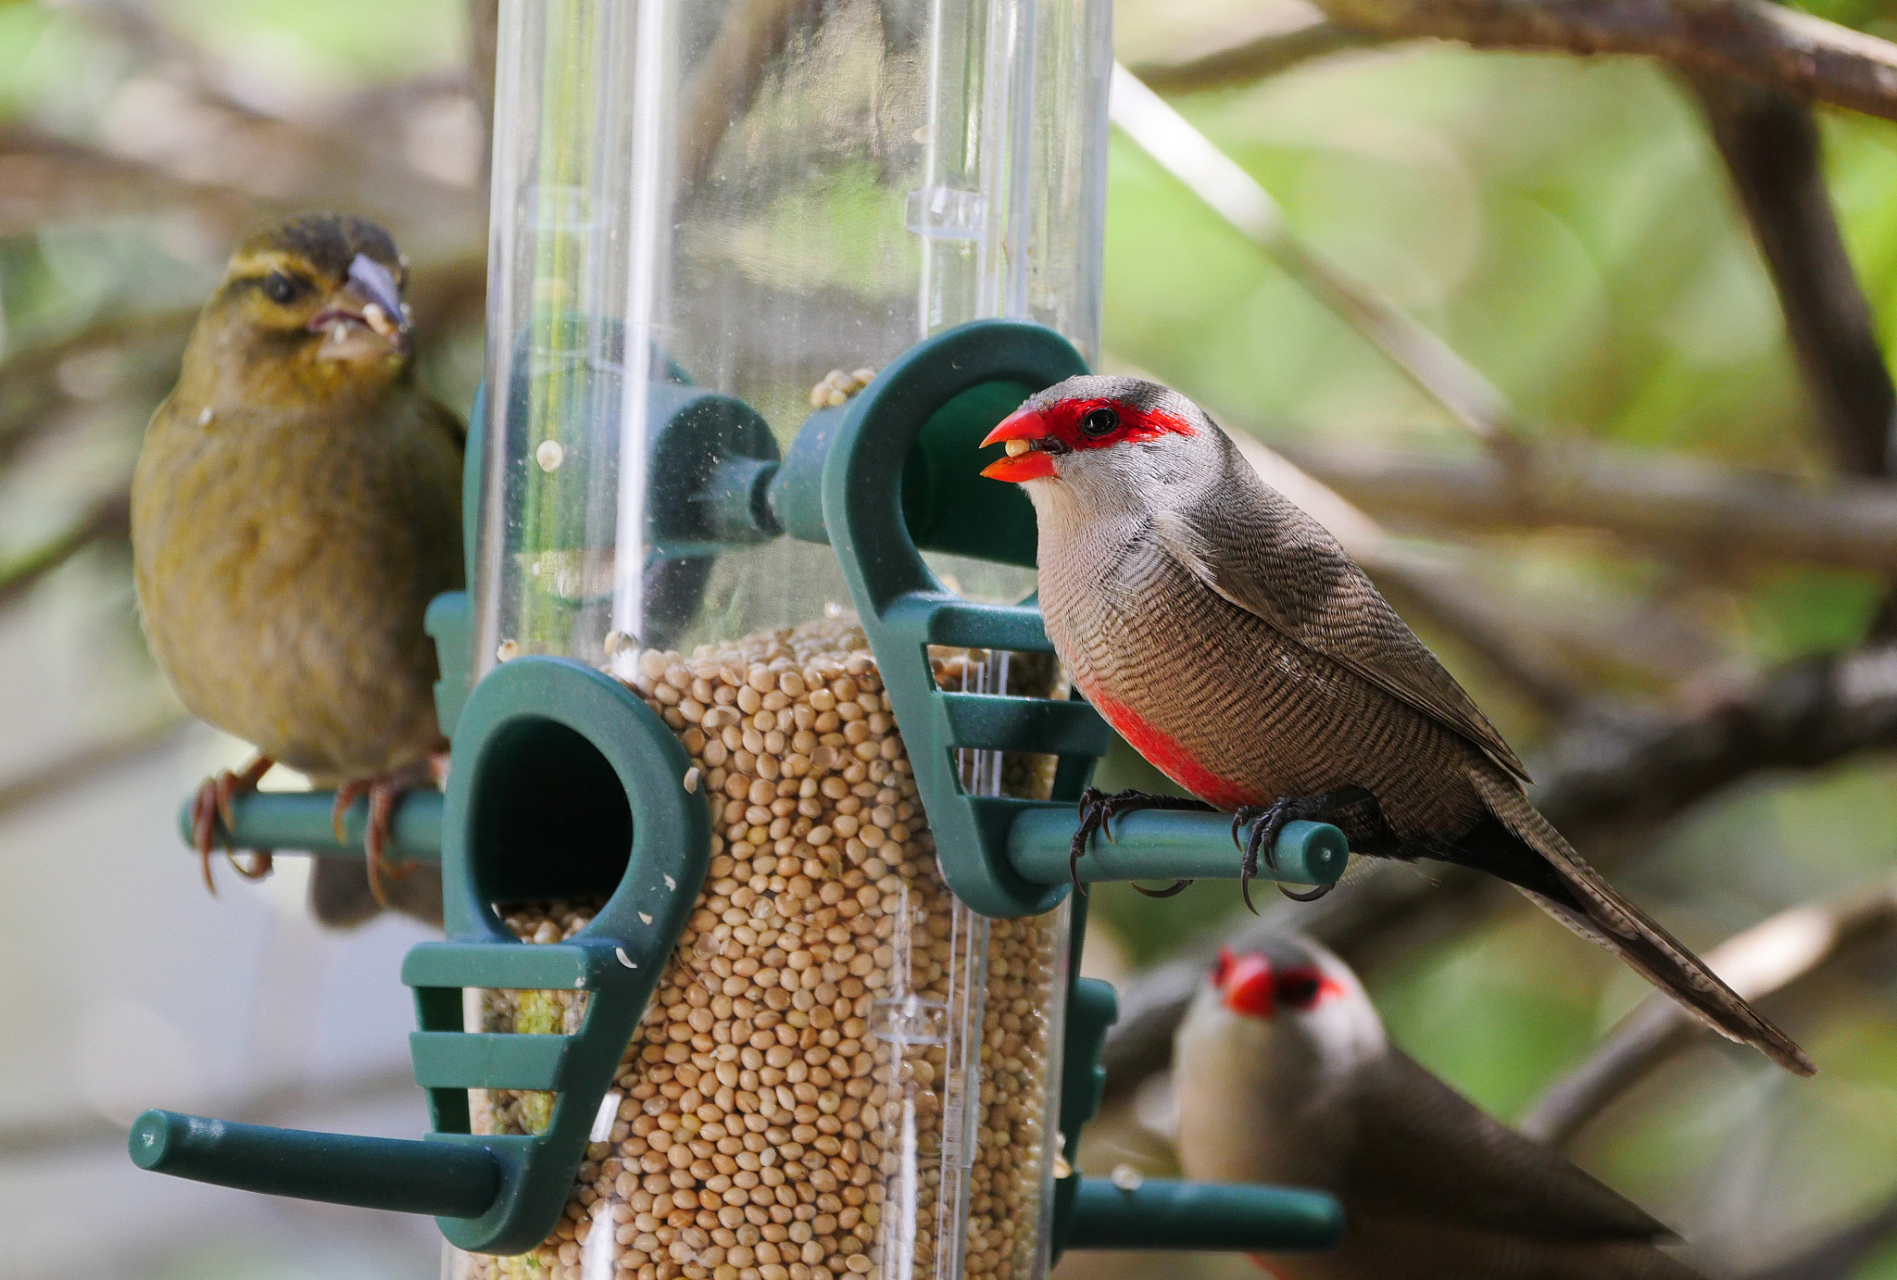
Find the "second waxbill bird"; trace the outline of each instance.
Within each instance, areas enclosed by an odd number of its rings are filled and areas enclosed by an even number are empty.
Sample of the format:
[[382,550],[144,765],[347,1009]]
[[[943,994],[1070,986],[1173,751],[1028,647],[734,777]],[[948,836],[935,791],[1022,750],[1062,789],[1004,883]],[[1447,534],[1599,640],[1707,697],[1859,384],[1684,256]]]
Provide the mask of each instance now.
[[[1358,854],[1466,865],[1509,881],[1567,926],[1612,951],[1708,1025],[1803,1076],[1816,1070],[1803,1051],[1585,863],[1526,797],[1527,771],[1502,737],[1323,526],[1261,480],[1218,426],[1186,397],[1148,380],[1081,375],[1037,393],[985,437],[1008,451],[981,474],[1023,485],[1036,510],[1040,601],[1048,635],[1083,695],[1137,751],[1200,801],[1252,826],[1240,872],[1248,880],[1288,820],[1306,818],[1338,824]],[[1074,853],[1115,811],[1190,803],[1168,798],[1088,793]]]
[[1332,953],[1302,938],[1280,936],[1250,955],[1225,955],[1197,994],[1176,1036],[1172,1078],[1179,1108],[1176,1147],[1183,1173],[1194,1179],[1310,1186],[1336,1195],[1345,1212],[1344,1236],[1338,1248],[1325,1254],[1263,1256],[1257,1260],[1279,1280],[1699,1280],[1699,1274],[1654,1245],[1670,1236],[1667,1228],[1556,1152],[1499,1124],[1388,1042],[1378,1015],[1350,970]]

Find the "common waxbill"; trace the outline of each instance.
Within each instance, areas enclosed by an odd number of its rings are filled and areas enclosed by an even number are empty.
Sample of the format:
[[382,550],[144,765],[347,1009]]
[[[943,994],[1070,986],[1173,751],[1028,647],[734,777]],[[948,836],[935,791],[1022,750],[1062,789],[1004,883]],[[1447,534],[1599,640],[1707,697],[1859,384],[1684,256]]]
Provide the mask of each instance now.
[[1664,1226],[1555,1152],[1496,1122],[1388,1042],[1377,1014],[1351,971],[1333,954],[1302,938],[1278,937],[1253,954],[1223,954],[1177,1032],[1172,1076],[1179,1109],[1176,1149],[1183,1172],[1194,1179],[1285,1184],[1326,1190],[1337,1196],[1346,1214],[1342,1244],[1331,1253],[1261,1257],[1258,1261],[1281,1280],[1697,1280],[1698,1273],[1654,1246],[1670,1234]]
[[[1606,947],[1723,1035],[1749,1043],[1799,1075],[1816,1070],[1803,1051],[1592,870],[1527,799],[1525,768],[1492,725],[1322,526],[1258,478],[1222,430],[1190,400],[1156,383],[1128,377],[1082,375],[1032,396],[983,440],[1008,451],[981,474],[1024,485],[1038,516],[1039,599],[1048,635],[1082,693],[1133,747],[1199,800],[1253,825],[1240,871],[1248,878],[1290,818],[1322,819],[1342,827],[1356,853],[1410,860],[1425,858],[1471,866],[1512,883],[1569,927]],[[1119,809],[1181,801],[1090,792],[1074,849]]]
[[430,866],[392,873],[381,864],[392,807],[399,792],[426,781],[431,754],[445,747],[431,697],[437,662],[422,621],[429,599],[462,583],[460,503],[464,428],[417,380],[402,289],[407,272],[388,234],[361,219],[314,214],[260,233],[240,246],[190,336],[179,381],[151,418],[132,485],[132,535],[137,595],[151,650],[187,707],[201,718],[256,745],[260,753],[247,769],[207,780],[196,801],[193,826],[208,884],[216,818],[278,760],[338,789],[337,820],[357,795],[370,796],[369,862],[318,858],[311,885],[311,907],[326,924],[353,925],[389,905],[428,921],[441,920],[440,873]]

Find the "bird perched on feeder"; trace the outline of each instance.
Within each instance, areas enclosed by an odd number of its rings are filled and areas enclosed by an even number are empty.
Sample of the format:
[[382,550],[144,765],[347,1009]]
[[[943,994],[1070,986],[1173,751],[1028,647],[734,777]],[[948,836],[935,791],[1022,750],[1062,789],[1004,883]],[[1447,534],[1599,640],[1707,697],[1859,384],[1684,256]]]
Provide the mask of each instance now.
[[982,475],[1024,485],[1037,514],[1040,603],[1048,636],[1083,694],[1133,747],[1202,803],[1136,793],[1086,793],[1072,858],[1114,813],[1141,807],[1210,807],[1234,814],[1234,831],[1251,826],[1239,869],[1247,882],[1290,819],[1325,820],[1342,827],[1357,853],[1411,860],[1425,857],[1473,867],[1511,882],[1567,926],[1609,949],[1717,1031],[1751,1044],[1799,1075],[1816,1070],[1803,1051],[1587,865],[1525,796],[1526,770],[1498,732],[1323,527],[1257,477],[1222,430],[1192,401],[1158,384],[1130,377],[1080,376],[1033,395],[983,440],[1007,449]]
[[336,823],[359,795],[369,796],[368,863],[319,858],[310,890],[313,910],[326,924],[351,925],[390,905],[423,919],[440,920],[440,878],[433,867],[395,875],[384,861],[390,817],[399,793],[425,782],[432,757],[445,747],[431,698],[437,660],[421,624],[430,598],[463,585],[460,497],[465,427],[417,383],[403,289],[407,270],[390,236],[369,221],[313,214],[256,235],[239,247],[191,334],[178,383],[150,420],[131,493],[137,599],[153,653],[187,707],[209,723],[255,744],[260,754],[245,770],[208,779],[197,796],[192,821],[207,884],[218,819],[278,761],[337,789]]
[[1223,954],[1176,1034],[1173,1079],[1179,1109],[1176,1148],[1183,1172],[1194,1179],[1279,1183],[1323,1189],[1337,1196],[1346,1214],[1343,1240],[1333,1252],[1258,1259],[1282,1280],[1696,1280],[1698,1273],[1654,1246],[1671,1235],[1664,1226],[1555,1152],[1499,1124],[1392,1045],[1355,976],[1334,954],[1303,938],[1281,937],[1251,955]]

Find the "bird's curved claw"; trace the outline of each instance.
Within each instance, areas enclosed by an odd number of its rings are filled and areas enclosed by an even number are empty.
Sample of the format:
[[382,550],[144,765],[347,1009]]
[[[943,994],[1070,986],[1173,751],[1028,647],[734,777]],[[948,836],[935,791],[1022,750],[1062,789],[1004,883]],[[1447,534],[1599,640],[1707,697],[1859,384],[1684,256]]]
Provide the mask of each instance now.
[[346,823],[347,812],[356,800],[366,795],[368,799],[368,819],[364,834],[368,884],[372,897],[383,910],[391,907],[384,881],[400,881],[413,873],[415,865],[411,863],[392,863],[386,856],[392,829],[393,814],[400,799],[409,792],[428,785],[440,767],[431,759],[420,764],[365,778],[351,780],[338,787],[332,809],[332,828],[339,844],[347,844]]
[[201,871],[208,892],[215,897],[216,891],[211,869],[211,855],[218,850],[220,827],[225,839],[223,849],[233,868],[246,879],[259,880],[270,874],[273,862],[270,850],[252,850],[253,862],[249,868],[238,862],[228,844],[229,834],[235,827],[233,800],[254,790],[275,763],[270,757],[258,755],[240,772],[224,770],[203,781],[193,799],[191,821],[194,846],[200,857]]
[[1135,891],[1150,898],[1160,899],[1169,898],[1176,895],[1195,882],[1189,879],[1179,879],[1166,888],[1157,890],[1149,890],[1137,884],[1132,885]]

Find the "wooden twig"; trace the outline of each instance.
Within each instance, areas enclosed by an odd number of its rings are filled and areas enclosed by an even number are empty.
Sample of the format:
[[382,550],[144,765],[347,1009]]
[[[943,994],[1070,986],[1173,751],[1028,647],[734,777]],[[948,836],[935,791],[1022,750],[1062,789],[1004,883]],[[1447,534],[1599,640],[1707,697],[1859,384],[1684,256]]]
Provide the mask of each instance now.
[[1320,10],[1303,0],[1248,5],[1226,24],[1188,48],[1168,51],[1128,67],[1145,84],[1160,92],[1186,92],[1254,81],[1330,54],[1384,43],[1382,38],[1346,28],[1326,19]]
[[[1897,878],[1890,878],[1826,903],[1801,905],[1775,915],[1706,953],[1707,964],[1749,1002],[1781,992],[1866,943],[1889,935],[1897,925]],[[1565,1146],[1580,1129],[1634,1084],[1698,1040],[1705,1028],[1668,997],[1654,994],[1637,1006],[1586,1060],[1547,1090],[1519,1125],[1522,1132],[1558,1147]]]
[[1111,120],[1125,135],[1268,256],[1291,277],[1380,350],[1423,391],[1507,462],[1525,448],[1520,422],[1505,398],[1488,380],[1435,335],[1293,234],[1279,205],[1254,178],[1122,66],[1114,67],[1110,105]]
[[80,747],[0,784],[0,816],[41,802],[90,781],[110,769],[138,758],[171,740],[191,719],[173,714],[134,728],[114,738]]
[[1783,91],[1701,74],[1689,76],[1774,283],[1805,386],[1843,474],[1871,478],[1890,476],[1893,422],[1897,399],[1869,305],[1850,261],[1824,180],[1819,134],[1810,108]]
[[1819,101],[1897,120],[1897,45],[1765,0],[1316,0],[1338,25],[1391,39],[1440,38],[1486,48],[1553,51],[1587,55],[1611,53],[1658,56],[1687,69],[1773,87],[1802,99]]
[[0,564],[0,609],[4,609],[24,597],[34,585],[94,542],[113,537],[122,539],[130,535],[129,490],[122,489],[96,500],[73,525],[12,562]]
[[1778,478],[1745,474],[1678,456],[1618,450],[1570,441],[1538,449],[1530,466],[1512,471],[1490,459],[1305,447],[1287,448],[1294,461],[1376,516],[1443,530],[1502,531],[1550,528],[1594,529],[1672,557],[1720,564],[1802,562],[1897,575],[1897,488],[1850,481],[1819,490]]

